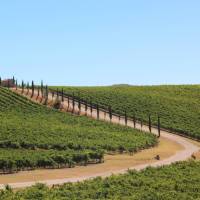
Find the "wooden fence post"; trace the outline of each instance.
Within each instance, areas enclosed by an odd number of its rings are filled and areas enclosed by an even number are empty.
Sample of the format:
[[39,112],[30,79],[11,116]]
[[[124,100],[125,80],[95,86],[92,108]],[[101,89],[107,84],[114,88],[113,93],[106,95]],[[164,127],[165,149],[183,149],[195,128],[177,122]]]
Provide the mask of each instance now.
[[127,127],[127,120],[128,122],[127,117],[127,112],[125,110],[125,124]]
[[152,126],[151,119],[151,115],[149,113],[149,128],[150,134],[152,131]]
[[159,133],[161,133],[160,124],[160,116],[158,114],[158,136],[159,138],[161,134]]

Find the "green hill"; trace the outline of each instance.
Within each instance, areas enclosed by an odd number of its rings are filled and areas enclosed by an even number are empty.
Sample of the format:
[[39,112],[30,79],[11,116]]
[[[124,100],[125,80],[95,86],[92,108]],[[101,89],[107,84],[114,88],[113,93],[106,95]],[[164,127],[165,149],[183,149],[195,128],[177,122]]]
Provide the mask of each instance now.
[[111,151],[120,151],[135,152],[140,149],[149,147],[155,145],[157,141],[155,136],[138,131],[129,128],[89,119],[86,117],[73,116],[70,114],[60,112],[32,102],[25,98],[5,88],[0,87],[0,168],[0,172],[9,172],[27,169],[33,169],[39,167],[51,167],[55,168],[62,167],[71,167],[77,164],[85,164],[102,162],[104,153]]
[[148,120],[148,115],[151,114],[152,115],[153,123],[156,124],[157,122],[157,115],[159,114],[161,117],[161,123],[162,127],[175,131],[200,139],[200,125],[199,127],[200,119],[200,86],[198,85],[157,86],[123,86],[119,86],[97,87],[64,87],[65,92],[72,94],[74,92],[75,96],[79,96],[84,99],[100,105],[106,108],[111,105],[114,112],[124,115],[125,109],[129,117],[136,115],[137,118],[147,122]]

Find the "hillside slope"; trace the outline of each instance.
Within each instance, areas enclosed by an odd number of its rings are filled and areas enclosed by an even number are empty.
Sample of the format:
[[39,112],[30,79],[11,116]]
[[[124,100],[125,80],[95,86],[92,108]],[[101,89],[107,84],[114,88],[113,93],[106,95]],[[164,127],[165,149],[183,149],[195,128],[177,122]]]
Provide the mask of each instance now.
[[86,117],[80,117],[50,109],[44,106],[34,103],[23,97],[5,88],[0,87],[0,116],[1,120],[0,125],[0,172],[10,172],[27,169],[33,169],[39,167],[51,167],[55,168],[64,167],[71,167],[77,164],[85,164],[102,162],[104,153],[108,151],[127,151],[135,152],[141,149],[155,145],[157,142],[155,136],[138,131],[129,128],[93,120]]
[[157,122],[157,115],[159,114],[161,118],[161,123],[162,127],[188,135],[200,139],[200,128],[199,124],[200,118],[200,85],[182,85],[178,86],[120,86],[98,87],[64,87],[65,92],[72,94],[74,92],[75,96],[79,96],[84,99],[91,102],[96,103],[106,108],[110,105],[114,112],[124,115],[125,109],[129,117],[133,117],[135,114],[136,118],[137,118],[147,122],[149,114],[151,114],[154,124],[158,123]]

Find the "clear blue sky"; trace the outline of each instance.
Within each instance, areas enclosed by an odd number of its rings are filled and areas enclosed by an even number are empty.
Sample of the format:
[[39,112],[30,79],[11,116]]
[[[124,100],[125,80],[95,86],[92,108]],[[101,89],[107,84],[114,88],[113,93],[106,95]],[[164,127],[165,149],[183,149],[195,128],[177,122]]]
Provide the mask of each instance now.
[[47,84],[68,85],[106,85],[120,83],[139,84],[161,84],[200,83],[200,0],[194,0],[82,0],[6,0],[0,2],[0,76],[7,77],[14,75],[19,79],[40,81],[42,78]]

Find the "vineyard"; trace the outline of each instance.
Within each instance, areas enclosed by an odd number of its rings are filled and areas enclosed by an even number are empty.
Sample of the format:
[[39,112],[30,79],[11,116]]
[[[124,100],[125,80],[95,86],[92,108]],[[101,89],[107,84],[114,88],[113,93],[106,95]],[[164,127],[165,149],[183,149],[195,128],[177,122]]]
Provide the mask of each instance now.
[[0,161],[0,200],[200,200],[200,77],[200,22],[200,0],[189,1],[185,0],[120,0],[91,0],[87,1],[79,0],[74,1],[64,0],[1,0],[0,5]]
[[45,106],[34,103],[27,99],[1,86],[0,91],[0,169],[1,173],[9,173],[21,170],[27,170],[38,168],[53,168],[72,167],[76,165],[86,165],[90,163],[98,163],[103,162],[104,154],[110,152],[126,152],[133,153],[138,151],[141,149],[151,147],[157,144],[157,140],[156,137],[150,134],[113,124],[93,120],[83,116],[74,116],[70,114],[60,112],[56,110],[48,108]]
[[[154,125],[158,124],[157,123],[157,116],[160,115],[162,128],[164,128],[184,134],[190,136],[194,138],[200,139],[199,117],[200,115],[200,86],[196,85],[165,86],[133,86],[115,85],[117,86],[101,87],[64,87],[64,91],[69,94],[73,94],[77,97],[79,97],[89,102],[97,104],[106,109],[108,109],[108,106],[112,106],[113,112],[124,115],[125,111],[129,117],[133,118],[135,116],[139,120],[147,122],[150,114]],[[58,88],[56,87],[52,87],[53,89]],[[62,87],[57,87],[61,90]]]
[[0,195],[0,199],[9,200],[13,199],[18,200],[18,199],[23,200],[27,199],[32,200],[38,200],[49,199],[53,200],[62,199],[68,200],[97,199],[112,199],[119,200],[123,199],[140,200],[153,200],[157,199],[164,200],[189,200],[200,199],[200,175],[199,171],[200,167],[200,162],[189,161],[191,162],[185,162],[173,164],[172,165],[158,168],[148,168],[140,172],[130,171],[126,174],[122,175],[114,176],[104,179],[98,178],[91,180],[74,184],[69,183],[62,186],[56,186],[50,189],[43,185],[39,184],[33,187],[23,190],[14,193],[8,186],[7,190],[1,191]]

